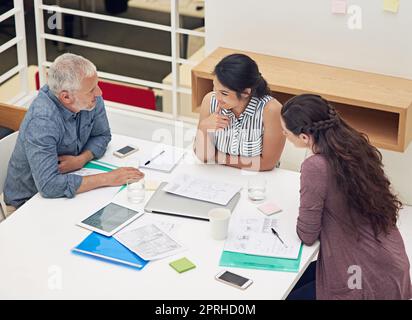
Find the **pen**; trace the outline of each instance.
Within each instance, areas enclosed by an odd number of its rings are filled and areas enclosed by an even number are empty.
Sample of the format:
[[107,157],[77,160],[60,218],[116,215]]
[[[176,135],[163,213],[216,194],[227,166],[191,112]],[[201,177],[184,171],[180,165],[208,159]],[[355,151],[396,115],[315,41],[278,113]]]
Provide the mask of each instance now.
[[165,151],[166,150],[162,150],[159,154],[156,155],[152,158],[150,160],[146,161],[144,165],[146,166],[147,165],[152,161],[155,160],[158,156],[162,155]]
[[275,230],[274,228],[271,228],[272,231],[275,236],[280,240],[283,245],[287,248],[287,246],[282,240],[279,235]]

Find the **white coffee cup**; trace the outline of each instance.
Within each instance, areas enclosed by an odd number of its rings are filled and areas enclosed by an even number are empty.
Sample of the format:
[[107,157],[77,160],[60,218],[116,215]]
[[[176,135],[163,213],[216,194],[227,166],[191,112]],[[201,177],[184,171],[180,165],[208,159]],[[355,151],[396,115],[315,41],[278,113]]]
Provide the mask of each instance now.
[[222,240],[226,239],[228,231],[229,222],[231,214],[231,212],[229,209],[221,208],[213,208],[215,209],[211,209],[208,213],[210,224],[211,235],[213,239],[218,240]]

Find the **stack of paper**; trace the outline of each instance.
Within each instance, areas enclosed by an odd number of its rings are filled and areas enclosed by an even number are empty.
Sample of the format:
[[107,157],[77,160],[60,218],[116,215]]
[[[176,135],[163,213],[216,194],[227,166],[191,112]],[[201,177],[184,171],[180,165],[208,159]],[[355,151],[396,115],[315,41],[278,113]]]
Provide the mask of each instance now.
[[[295,232],[287,232],[278,219],[262,218],[241,217],[231,221],[230,228],[221,258],[220,263],[221,266],[237,267],[283,271],[297,272],[299,268],[302,248],[302,244]],[[274,235],[275,230],[279,236]]]
[[[224,250],[229,251],[263,256],[292,259],[297,259],[299,253],[301,242],[295,232],[291,233],[284,231],[280,232],[282,229],[278,219],[264,218],[247,218],[238,218],[231,221],[228,237],[225,243]],[[271,228],[279,233],[279,237],[275,236]]]
[[207,180],[184,174],[182,174],[166,185],[163,189],[164,191],[178,195],[194,199],[215,203],[226,206],[236,193],[240,191],[241,187],[227,183]]
[[120,232],[115,235],[116,239],[132,251],[146,260],[151,260],[160,259],[180,252],[184,250],[184,247],[178,243],[167,234],[154,224],[148,224],[129,230]]

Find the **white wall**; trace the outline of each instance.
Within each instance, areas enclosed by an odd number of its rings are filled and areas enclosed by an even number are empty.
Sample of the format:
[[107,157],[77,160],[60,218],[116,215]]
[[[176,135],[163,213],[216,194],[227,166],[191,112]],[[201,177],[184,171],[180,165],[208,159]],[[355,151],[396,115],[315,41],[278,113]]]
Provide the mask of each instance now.
[[348,4],[359,5],[362,10],[363,30],[350,30],[347,25],[347,21],[350,15],[338,15],[330,13],[332,0],[206,0],[205,22],[206,26],[206,52],[209,53],[217,47],[221,46],[307,61],[408,78],[412,79],[412,0],[401,0],[399,12],[395,14],[383,11],[383,0],[348,0]]
[[[348,0],[348,5],[357,5],[361,7],[363,28],[359,30],[349,30],[347,22],[351,15],[338,15],[330,13],[332,0],[206,0],[206,54],[220,46],[324,64],[402,77],[412,79],[412,0],[401,0],[399,12],[395,14],[383,11],[383,0]],[[395,189],[404,201],[412,205],[412,189],[409,184],[412,179],[412,142],[408,149],[403,153],[382,150],[385,169]],[[300,163],[303,159],[303,154],[288,147],[282,157],[288,168],[300,168]]]
[[189,123],[185,123],[178,121],[175,122],[150,115],[144,115],[131,111],[120,110],[110,107],[110,103],[106,103],[107,115],[112,133],[120,134],[146,140],[162,142],[163,143],[185,148],[192,144],[196,133],[196,126]]

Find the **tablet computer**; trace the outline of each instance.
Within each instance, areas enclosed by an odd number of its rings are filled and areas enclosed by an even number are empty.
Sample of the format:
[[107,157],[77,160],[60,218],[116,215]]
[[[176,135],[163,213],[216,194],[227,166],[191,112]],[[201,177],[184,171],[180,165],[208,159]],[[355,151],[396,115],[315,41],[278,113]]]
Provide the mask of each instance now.
[[88,217],[82,221],[78,223],[78,225],[85,228],[96,232],[106,236],[111,236],[142,215],[144,211],[140,212],[132,210],[127,208],[113,203],[109,203],[109,204],[99,210]]

